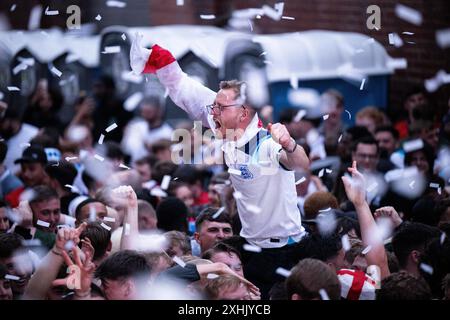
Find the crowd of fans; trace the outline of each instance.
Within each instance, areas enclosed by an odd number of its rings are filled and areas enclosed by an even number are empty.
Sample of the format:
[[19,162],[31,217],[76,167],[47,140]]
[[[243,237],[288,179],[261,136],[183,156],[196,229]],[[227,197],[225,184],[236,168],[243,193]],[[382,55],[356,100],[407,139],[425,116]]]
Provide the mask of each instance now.
[[[299,109],[287,108],[281,110],[279,121],[307,155],[311,165],[295,170],[296,203],[304,232],[302,238],[278,251],[245,240],[237,199],[242,197],[231,182],[227,166],[208,156],[217,147],[217,140],[200,137],[201,143],[171,140],[174,130],[183,129],[198,134],[191,121],[183,121],[173,128],[164,119],[164,106],[160,98],[146,97],[136,112],[126,111],[116,94],[113,79],[104,76],[94,85],[92,97],[80,93],[70,123],[64,123],[59,116],[63,100],[57,90],[49,89],[40,82],[25,111],[0,101],[4,113],[0,121],[0,299],[273,299],[296,300],[325,299],[340,300],[450,299],[450,171],[450,112],[440,116],[426,91],[416,87],[405,97],[401,112],[389,116],[383,109],[368,105],[353,116],[356,124],[349,126],[346,121],[345,97],[332,88],[322,94],[320,112],[307,110],[299,115]],[[172,154],[184,149],[188,143],[192,159],[198,156],[204,160],[198,164],[181,164],[172,162]],[[259,113],[264,127],[273,122],[269,113]],[[284,193],[282,189],[264,196],[275,201]]]

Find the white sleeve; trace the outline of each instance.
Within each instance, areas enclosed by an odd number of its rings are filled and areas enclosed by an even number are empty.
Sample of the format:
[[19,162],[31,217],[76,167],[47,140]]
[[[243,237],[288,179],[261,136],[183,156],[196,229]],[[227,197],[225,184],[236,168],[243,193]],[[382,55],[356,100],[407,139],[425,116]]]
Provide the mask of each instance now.
[[175,104],[188,113],[192,120],[201,120],[204,127],[214,128],[212,118],[208,113],[206,106],[213,103],[215,99],[216,93],[193,79],[189,78],[189,76],[181,70],[178,62],[174,62],[156,71],[156,74],[159,80],[168,90],[170,97]]

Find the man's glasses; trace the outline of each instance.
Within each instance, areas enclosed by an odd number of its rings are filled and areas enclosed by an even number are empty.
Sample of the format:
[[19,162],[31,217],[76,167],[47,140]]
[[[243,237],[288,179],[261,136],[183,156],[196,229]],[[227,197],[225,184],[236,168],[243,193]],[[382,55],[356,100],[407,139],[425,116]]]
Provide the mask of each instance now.
[[224,108],[231,107],[241,106],[244,107],[244,105],[240,104],[221,105],[219,105],[215,104],[211,104],[206,106],[208,113],[213,114],[217,114],[215,115],[221,114]]

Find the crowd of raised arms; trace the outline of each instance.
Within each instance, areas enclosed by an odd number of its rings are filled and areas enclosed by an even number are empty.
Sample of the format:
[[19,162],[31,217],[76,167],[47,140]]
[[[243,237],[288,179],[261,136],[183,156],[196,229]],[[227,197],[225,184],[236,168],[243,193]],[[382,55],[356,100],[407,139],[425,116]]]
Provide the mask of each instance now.
[[[41,300],[132,299],[351,300],[450,299],[450,107],[439,114],[434,97],[421,88],[412,87],[400,106],[389,106],[388,110],[368,105],[353,115],[350,124],[344,95],[332,88],[322,93],[319,111],[281,108],[278,119],[272,119],[272,107],[255,108],[246,98],[245,87],[240,81],[223,81],[217,94],[190,79],[166,50],[156,46],[144,58],[145,68],[137,72],[154,72],[175,103],[189,114],[191,119],[169,124],[165,118],[164,101],[157,97],[145,97],[136,112],[127,111],[116,94],[114,81],[105,75],[99,78],[88,97],[81,91],[69,123],[61,121],[62,94],[55,88],[48,88],[44,80],[39,82],[24,111],[0,101],[2,112],[0,125],[0,299],[37,299]],[[192,139],[185,141],[174,140],[171,135],[177,130],[189,131]],[[189,149],[182,162],[174,163],[174,156]],[[199,131],[193,124],[198,119],[205,128]],[[265,156],[264,161],[248,161],[256,156]],[[209,126],[214,134],[201,136]],[[227,129],[238,130],[231,139]]]

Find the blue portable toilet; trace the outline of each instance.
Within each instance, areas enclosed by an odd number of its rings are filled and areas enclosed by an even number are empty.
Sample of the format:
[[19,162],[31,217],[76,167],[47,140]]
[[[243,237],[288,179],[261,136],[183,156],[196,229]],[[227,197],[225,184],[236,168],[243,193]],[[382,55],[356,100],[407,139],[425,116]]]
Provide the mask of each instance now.
[[[386,109],[388,102],[389,75],[394,71],[388,65],[390,58],[382,45],[366,35],[356,33],[314,30],[301,32],[255,36],[253,40],[261,45],[266,62],[266,69],[271,99],[274,110],[274,116],[277,120],[281,109],[289,107],[304,107],[293,99],[296,90],[311,89],[320,94],[328,89],[333,88],[341,92],[345,99],[345,108],[353,115],[364,106],[371,105]],[[346,117],[345,121],[350,124],[354,122],[354,118]]]

